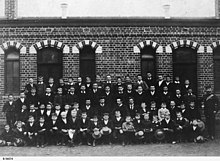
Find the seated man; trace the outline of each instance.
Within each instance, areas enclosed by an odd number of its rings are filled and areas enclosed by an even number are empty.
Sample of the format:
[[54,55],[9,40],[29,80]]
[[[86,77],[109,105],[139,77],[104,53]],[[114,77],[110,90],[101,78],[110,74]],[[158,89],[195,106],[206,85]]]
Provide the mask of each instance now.
[[165,115],[165,119],[161,121],[161,129],[164,131],[165,135],[165,140],[163,141],[170,143],[176,143],[174,140],[174,134],[175,126],[174,121],[170,119],[170,113],[166,113]]

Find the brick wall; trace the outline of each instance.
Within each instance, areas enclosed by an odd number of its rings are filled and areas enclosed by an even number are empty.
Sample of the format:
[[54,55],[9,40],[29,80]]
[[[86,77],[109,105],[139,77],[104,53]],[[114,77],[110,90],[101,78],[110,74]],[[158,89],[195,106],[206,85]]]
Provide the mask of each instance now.
[[[188,47],[193,48],[192,43],[198,43],[198,47],[205,47],[203,48],[195,48],[195,50],[202,50],[197,52],[198,67],[197,65],[198,85],[198,95],[201,96],[204,90],[204,86],[208,83],[214,85],[213,81],[214,77],[212,64],[213,62],[212,52],[206,50],[214,42],[218,41],[220,34],[220,28],[215,26],[189,26],[189,23],[185,26],[177,25],[173,26],[161,25],[151,25],[139,26],[131,25],[117,26],[117,22],[116,24],[104,26],[88,25],[77,26],[63,23],[63,26],[51,25],[39,24],[35,26],[27,23],[24,25],[15,25],[19,20],[7,26],[0,25],[0,46],[5,42],[12,41],[20,43],[25,47],[27,47],[20,55],[20,72],[21,82],[20,87],[23,88],[29,78],[32,77],[36,80],[37,76],[37,56],[36,52],[31,52],[31,46],[44,40],[55,40],[61,42],[71,49],[67,52],[63,52],[63,76],[66,81],[68,77],[73,77],[75,81],[79,74],[79,53],[76,52],[80,42],[87,40],[93,42],[102,47],[102,52],[96,52],[96,72],[100,74],[104,80],[107,74],[111,74],[114,80],[118,75],[123,77],[128,74],[133,78],[140,73],[140,53],[134,51],[134,46],[137,46],[141,42],[148,40],[155,42],[162,47],[162,51],[156,53],[156,58],[157,74],[170,75],[172,76],[172,48],[168,49],[170,45],[175,42],[190,40],[191,46]],[[4,51],[0,55],[0,95],[4,97]],[[0,105],[2,105],[4,99],[1,99]]]

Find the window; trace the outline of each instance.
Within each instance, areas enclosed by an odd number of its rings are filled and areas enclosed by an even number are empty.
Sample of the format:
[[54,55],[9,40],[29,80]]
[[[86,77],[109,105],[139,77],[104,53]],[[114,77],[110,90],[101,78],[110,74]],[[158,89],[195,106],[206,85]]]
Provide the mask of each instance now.
[[5,93],[8,94],[10,93],[17,94],[20,92],[20,65],[19,50],[18,50],[14,47],[10,47],[5,53]]
[[38,76],[43,76],[46,83],[48,81],[49,77],[53,77],[56,83],[57,81],[58,83],[58,79],[62,77],[62,50],[59,50],[55,48],[47,47],[49,48],[44,48],[38,51],[37,54],[37,68]]
[[147,72],[151,72],[154,77],[156,76],[156,64],[155,60],[156,50],[154,49],[150,46],[146,46],[142,49],[141,50],[141,73],[144,77],[145,76]]
[[95,66],[96,68],[95,63],[95,48],[94,50],[91,46],[87,45],[85,46],[81,49],[80,50],[80,76],[84,78],[87,76],[88,76],[93,80],[95,80],[96,71]]
[[214,87],[215,93],[220,94],[220,46],[219,46],[215,49],[214,50]]
[[182,83],[184,83],[184,82],[187,78],[191,83],[194,93],[197,93],[197,51],[193,49],[185,47],[181,47],[173,51],[173,73],[174,77],[173,78],[176,76],[179,76]]

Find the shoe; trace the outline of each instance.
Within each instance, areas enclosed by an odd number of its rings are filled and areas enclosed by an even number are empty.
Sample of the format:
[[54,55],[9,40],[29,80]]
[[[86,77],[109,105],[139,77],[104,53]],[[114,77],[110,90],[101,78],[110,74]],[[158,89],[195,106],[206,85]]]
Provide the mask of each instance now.
[[211,136],[210,139],[213,140],[215,139],[214,136]]
[[41,148],[44,148],[46,146],[42,145],[41,144]]
[[81,141],[78,145],[80,145],[78,146],[82,145],[82,143]]
[[126,143],[122,142],[122,146],[125,146],[125,144]]
[[39,148],[41,146],[38,145],[35,147]]
[[172,141],[172,144],[176,144],[176,141]]
[[109,145],[112,145],[111,141],[110,143],[109,141]]
[[91,143],[89,142],[86,144],[89,146],[91,146]]
[[16,147],[17,147],[17,145],[14,141],[13,145]]

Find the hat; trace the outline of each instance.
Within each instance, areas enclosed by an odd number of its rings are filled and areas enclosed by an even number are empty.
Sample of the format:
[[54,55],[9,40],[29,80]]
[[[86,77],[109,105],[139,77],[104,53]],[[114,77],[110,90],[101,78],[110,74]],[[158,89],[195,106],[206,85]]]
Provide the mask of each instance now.
[[199,136],[196,138],[196,142],[199,143],[203,143],[205,141],[203,136]]
[[98,129],[94,129],[94,133],[93,131],[92,136],[94,139],[99,139],[102,135],[100,131]]
[[143,139],[144,137],[144,132],[142,131],[138,131],[135,135],[137,139]]
[[157,129],[154,134],[155,138],[160,141],[164,139],[165,138],[165,134],[163,130],[159,129]]
[[203,121],[199,120],[197,120],[197,124],[201,132],[203,132],[205,129],[205,125]]
[[104,113],[103,116],[109,116],[109,113]]
[[20,138],[15,138],[15,142],[17,145],[18,146],[24,146],[25,143],[24,140],[23,140]]
[[111,129],[106,126],[107,127],[103,127],[102,130],[103,135],[109,135],[111,133]]

